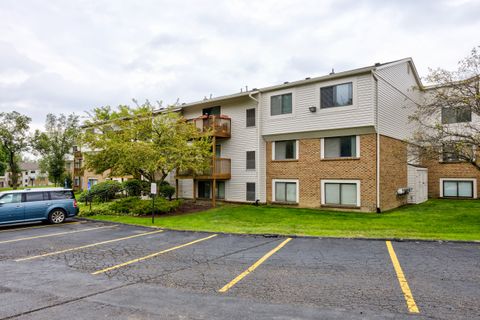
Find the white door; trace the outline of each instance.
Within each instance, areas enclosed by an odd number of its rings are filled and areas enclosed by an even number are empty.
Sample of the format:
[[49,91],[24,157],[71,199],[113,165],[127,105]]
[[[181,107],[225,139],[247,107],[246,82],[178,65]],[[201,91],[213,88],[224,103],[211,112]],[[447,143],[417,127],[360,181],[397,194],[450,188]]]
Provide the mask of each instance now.
[[421,203],[427,201],[428,197],[428,171],[425,169],[417,169],[416,172],[417,191],[416,194],[417,199],[416,200],[417,203]]

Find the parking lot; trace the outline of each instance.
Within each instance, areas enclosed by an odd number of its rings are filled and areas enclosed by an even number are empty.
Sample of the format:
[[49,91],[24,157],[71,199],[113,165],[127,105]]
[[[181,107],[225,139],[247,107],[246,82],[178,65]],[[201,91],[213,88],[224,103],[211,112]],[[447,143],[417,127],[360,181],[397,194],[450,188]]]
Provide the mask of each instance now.
[[403,242],[372,240],[266,237],[172,231],[91,221],[76,221],[58,225],[37,225],[0,227],[0,319],[89,319],[104,318],[127,319],[154,319],[163,318],[186,319],[274,319],[400,319],[411,318],[470,319],[480,318],[480,244],[443,242]]

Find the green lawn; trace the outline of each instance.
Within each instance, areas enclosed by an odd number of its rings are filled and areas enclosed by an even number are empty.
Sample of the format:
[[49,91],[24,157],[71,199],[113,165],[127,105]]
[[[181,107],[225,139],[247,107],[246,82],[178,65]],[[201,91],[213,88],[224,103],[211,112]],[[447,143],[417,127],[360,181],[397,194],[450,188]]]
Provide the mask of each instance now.
[[[265,206],[256,207],[251,205],[227,205],[201,212],[175,216],[157,217],[155,221],[155,226],[169,229],[237,233],[260,234],[300,235],[315,236],[365,238],[399,238],[422,239],[465,240],[480,240],[480,200],[430,200],[420,205],[410,205],[381,214],[371,213],[345,212]],[[142,225],[151,226],[151,217],[136,217],[97,215],[88,218]]]

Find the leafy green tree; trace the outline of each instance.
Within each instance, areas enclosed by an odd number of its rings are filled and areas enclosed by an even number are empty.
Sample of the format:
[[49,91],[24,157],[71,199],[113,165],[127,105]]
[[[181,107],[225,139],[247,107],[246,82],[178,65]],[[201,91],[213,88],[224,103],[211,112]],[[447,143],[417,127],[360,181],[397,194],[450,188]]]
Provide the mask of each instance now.
[[75,143],[79,130],[79,118],[76,114],[67,115],[61,114],[57,116],[49,113],[46,118],[45,129],[45,133],[36,129],[32,143],[33,149],[43,157],[40,162],[43,170],[48,172],[49,180],[57,184],[63,185],[63,181],[66,177],[65,166],[65,158]]
[[29,129],[29,123],[31,122],[31,118],[14,111],[8,113],[4,112],[0,113],[0,145],[6,159],[8,170],[11,174],[11,181],[13,189],[17,189],[21,171],[19,164],[21,153],[29,150],[29,137],[28,133]]
[[5,174],[7,167],[7,158],[6,154],[3,150],[2,146],[0,144],[0,176],[6,175]]
[[451,71],[440,69],[431,70],[426,81],[435,84],[426,91],[426,98],[424,103],[420,104],[411,119],[417,124],[417,129],[412,140],[413,144],[420,147],[416,149],[418,158],[437,161],[441,157],[447,156],[463,162],[468,163],[480,171],[480,122],[476,120],[480,115],[480,46],[472,49],[470,55],[459,61],[457,70]]
[[85,122],[85,131],[82,138],[83,145],[93,151],[85,153],[85,166],[97,173],[102,173],[110,169],[110,176],[118,176],[131,175],[137,178],[143,177],[150,182],[163,182],[168,174],[177,169],[201,172],[209,168],[211,157],[211,140],[209,136],[198,132],[194,125],[185,121],[179,114],[170,110],[155,114],[152,107],[148,102],[135,108],[127,106],[120,106],[115,110],[109,107],[98,108],[93,110],[91,118]]

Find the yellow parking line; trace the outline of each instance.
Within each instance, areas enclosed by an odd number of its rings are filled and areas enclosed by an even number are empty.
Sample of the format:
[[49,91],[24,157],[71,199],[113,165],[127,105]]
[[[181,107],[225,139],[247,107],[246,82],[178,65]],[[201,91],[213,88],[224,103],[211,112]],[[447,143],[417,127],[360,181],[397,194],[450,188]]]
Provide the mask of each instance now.
[[405,276],[399,262],[395,252],[392,245],[390,241],[386,241],[386,245],[396,273],[399,283],[404,295],[406,301],[407,307],[409,312],[414,313],[419,313],[419,310],[416,304],[412,294]]
[[121,241],[138,237],[140,237],[157,233],[163,232],[163,230],[158,230],[160,231],[155,231],[143,233],[125,237],[109,240],[91,244],[73,248],[57,251],[39,255],[33,256],[17,259],[14,261],[18,262],[36,259],[36,258],[40,258],[59,254],[82,249],[89,248],[105,244]]
[[135,259],[116,265],[107,268],[91,273],[93,275],[104,273],[108,271],[120,268],[131,264],[152,258],[162,254],[182,248],[196,243],[210,239],[217,236],[217,234],[215,234],[210,236],[193,241],[177,246],[167,249],[139,258]]
[[63,225],[79,224],[82,222],[65,222],[67,223],[52,225],[44,225],[38,226],[22,227],[10,229],[4,230],[0,230],[0,233],[16,231],[20,230],[33,229],[43,228],[50,227],[59,227]]
[[246,270],[234,279],[219,290],[219,292],[223,293],[227,291],[246,276],[252,272],[270,257],[284,246],[290,241],[293,239],[291,238],[287,238],[287,239],[266,254]]
[[99,227],[84,229],[72,231],[64,232],[57,233],[44,235],[28,237],[24,238],[7,240],[3,241],[0,241],[0,245],[1,244],[16,242],[41,238],[43,238],[57,236],[75,233],[97,230],[107,228],[112,228],[117,226],[102,226],[104,227]]

